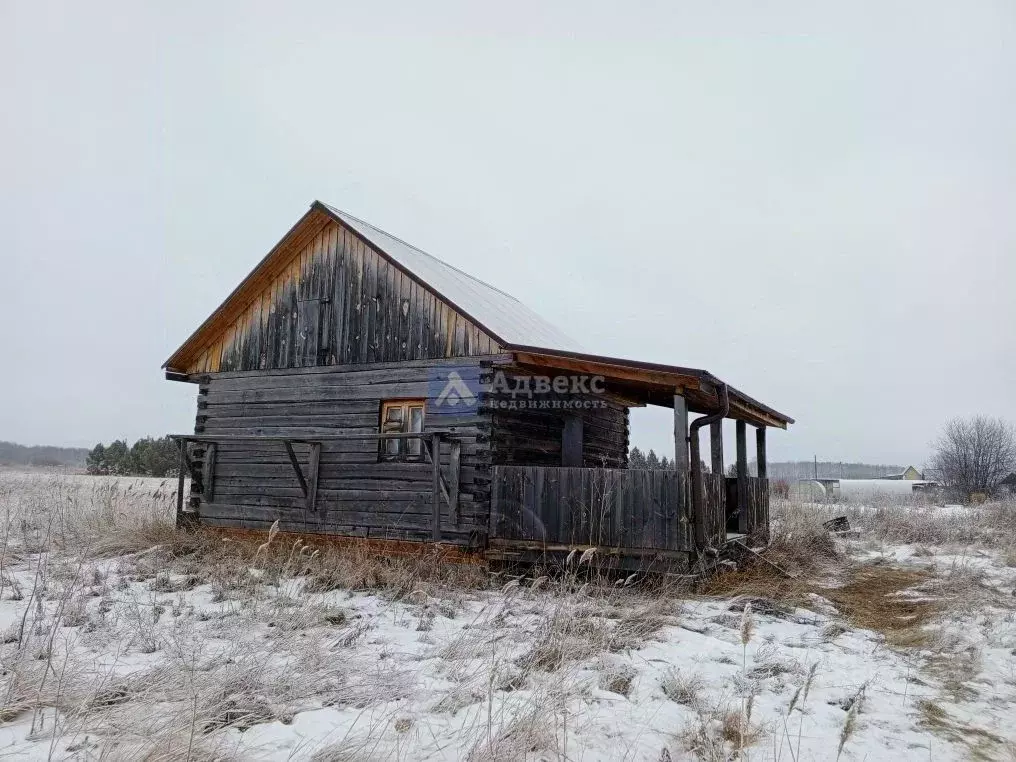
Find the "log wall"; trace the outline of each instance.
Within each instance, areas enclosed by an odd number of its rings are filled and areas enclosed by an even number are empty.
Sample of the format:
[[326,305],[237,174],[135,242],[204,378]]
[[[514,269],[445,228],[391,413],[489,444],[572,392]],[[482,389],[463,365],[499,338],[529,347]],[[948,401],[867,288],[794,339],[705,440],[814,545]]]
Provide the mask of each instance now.
[[[482,390],[496,356],[449,361],[422,361],[248,373],[220,373],[207,378],[200,384],[195,433],[211,436],[282,436],[291,437],[378,432],[381,401],[400,398],[425,399],[425,431],[452,429],[461,445],[460,519],[456,524],[442,500],[441,540],[461,545],[482,543],[489,515],[490,418],[479,408],[437,406],[442,375],[454,368],[469,385]],[[190,505],[204,525],[265,529],[278,519],[282,531],[324,533],[368,538],[429,541],[432,510],[432,468],[426,461],[406,463],[379,462],[377,440],[324,441],[321,449],[316,511],[307,511],[304,496],[282,443],[216,443],[213,476],[214,498],[209,501],[200,486],[192,494]],[[297,456],[306,468],[309,446],[295,444]],[[448,468],[450,442],[442,445],[442,466]],[[204,447],[196,450],[197,470],[203,469]]]
[[[582,420],[582,466],[588,468],[623,468],[627,467],[629,440],[629,408],[606,397],[593,394],[569,395],[539,394],[531,398],[522,396],[515,403],[544,402],[551,404],[557,403],[563,407],[550,409],[522,407],[492,409],[492,463],[503,465],[563,466],[562,447],[566,420],[571,416]],[[577,408],[563,408],[564,404],[577,402],[603,403],[607,407]],[[520,371],[502,368],[512,386]],[[492,393],[493,402],[512,401],[509,396]]]

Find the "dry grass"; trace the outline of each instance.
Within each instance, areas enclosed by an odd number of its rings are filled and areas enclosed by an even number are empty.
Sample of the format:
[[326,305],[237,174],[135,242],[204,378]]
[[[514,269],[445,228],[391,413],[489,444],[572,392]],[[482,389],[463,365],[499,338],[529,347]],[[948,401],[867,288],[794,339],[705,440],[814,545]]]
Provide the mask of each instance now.
[[701,697],[706,683],[698,673],[684,674],[677,670],[671,669],[664,675],[660,686],[665,696],[676,703],[685,705],[691,708],[701,707]]
[[802,503],[786,500],[773,500],[772,509],[775,533],[785,535],[792,534],[796,525],[814,526],[838,516],[846,516],[852,528],[879,542],[898,544],[917,544],[933,546],[995,546],[1011,537],[1011,527],[1016,525],[1016,500],[1010,499],[970,506],[961,511],[945,510],[929,501],[928,497],[916,496],[904,501],[899,495],[869,500],[864,503]]
[[700,593],[712,596],[744,596],[765,598],[794,605],[804,605],[811,590],[810,580],[830,574],[843,565],[844,556],[834,539],[821,523],[829,517],[790,503],[782,503],[774,514],[772,537],[769,547],[764,552],[765,561],[753,555],[745,554],[738,569],[722,573],[706,579],[697,587]]
[[931,700],[922,700],[918,704],[920,726],[952,742],[965,748],[969,759],[981,761],[996,760],[1004,753],[1013,749],[1013,745],[998,735],[962,722],[950,716],[948,712],[937,703]]
[[[222,729],[240,730],[271,721],[286,723],[307,708],[333,707],[362,713],[366,723],[322,749],[301,749],[299,754],[328,760],[400,758],[400,753],[377,745],[391,726],[408,751],[423,740],[423,724],[404,715],[407,702],[419,690],[418,671],[376,649],[377,627],[342,596],[360,592],[432,651],[420,656],[440,663],[440,686],[426,707],[459,724],[468,741],[459,751],[473,759],[569,758],[568,739],[578,733],[568,706],[587,702],[596,688],[616,695],[598,699],[624,706],[650,692],[693,710],[698,722],[684,735],[688,752],[705,759],[723,759],[759,741],[766,728],[752,720],[753,684],[803,675],[802,667],[744,655],[754,635],[746,610],[765,616],[797,617],[794,606],[815,606],[814,592],[831,602],[847,624],[879,631],[895,646],[924,645],[945,604],[987,594],[976,573],[963,566],[937,578],[930,571],[852,564],[820,523],[828,516],[798,507],[777,508],[774,541],[765,556],[793,578],[762,562],[702,582],[699,593],[736,597],[726,615],[742,626],[736,677],[721,700],[697,673],[672,671],[649,679],[651,667],[628,656],[678,620],[684,589],[632,584],[581,573],[576,561],[562,577],[514,580],[491,576],[479,567],[441,563],[437,555],[390,557],[352,546],[310,546],[297,539],[233,540],[211,532],[175,532],[171,491],[108,486],[17,488],[0,480],[0,598],[20,601],[26,619],[0,636],[0,720],[30,722],[34,732],[88,740],[82,756],[111,759],[229,759],[233,752]],[[866,530],[879,537],[910,536],[915,522],[887,508],[862,520],[892,522],[893,526]],[[153,666],[125,674],[87,655],[105,651],[126,657],[150,654]],[[953,657],[941,683],[960,689],[977,665]],[[984,505],[977,531],[987,536],[1007,509]],[[945,527],[920,531],[930,549],[936,538],[962,536],[949,517]],[[815,673],[815,664],[786,714],[801,710]],[[856,711],[841,740],[846,746],[857,731]],[[192,602],[203,595],[217,606],[196,611]],[[66,647],[70,631],[82,650]]]
[[887,567],[883,565],[867,565],[851,568],[847,583],[835,587],[822,589],[822,594],[834,604],[842,615],[854,626],[876,631],[885,635],[888,642],[898,646],[917,646],[927,643],[930,636],[923,628],[941,611],[942,603],[913,592],[914,588],[930,579],[933,575],[928,571]]

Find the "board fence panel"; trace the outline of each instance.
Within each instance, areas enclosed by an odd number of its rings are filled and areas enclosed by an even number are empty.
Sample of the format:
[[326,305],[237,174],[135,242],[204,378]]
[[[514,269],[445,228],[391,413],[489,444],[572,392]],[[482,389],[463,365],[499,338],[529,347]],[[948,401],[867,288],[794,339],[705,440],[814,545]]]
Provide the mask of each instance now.
[[[532,466],[492,466],[490,534],[491,538],[557,544],[683,551],[691,548],[688,509],[691,495],[685,476],[671,470],[602,469]],[[723,516],[722,506],[711,510],[715,516]]]

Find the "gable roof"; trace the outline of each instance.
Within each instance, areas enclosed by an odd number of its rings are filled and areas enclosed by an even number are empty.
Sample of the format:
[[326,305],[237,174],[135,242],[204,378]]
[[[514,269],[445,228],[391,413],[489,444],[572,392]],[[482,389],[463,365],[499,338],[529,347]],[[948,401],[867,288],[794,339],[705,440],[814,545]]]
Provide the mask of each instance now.
[[[293,256],[314,235],[333,221],[346,228],[385,258],[403,270],[496,340],[502,350],[522,352],[532,361],[552,367],[578,361],[589,363],[607,376],[628,375],[651,386],[667,387],[666,398],[652,404],[671,405],[674,386],[681,386],[700,412],[712,411],[719,402],[718,389],[723,382],[705,370],[643,362],[586,353],[578,343],[512,296],[444,262],[416,247],[348,213],[316,200],[307,212],[162,366],[176,376],[188,360],[201,351],[204,342],[241,313],[264,285],[287,267]],[[793,419],[728,386],[732,409],[754,424],[786,427]]]
[[318,201],[314,205],[354,232],[398,265],[426,284],[506,346],[537,346],[578,352],[583,350],[577,342],[514,297],[468,274],[414,246],[346,212]]

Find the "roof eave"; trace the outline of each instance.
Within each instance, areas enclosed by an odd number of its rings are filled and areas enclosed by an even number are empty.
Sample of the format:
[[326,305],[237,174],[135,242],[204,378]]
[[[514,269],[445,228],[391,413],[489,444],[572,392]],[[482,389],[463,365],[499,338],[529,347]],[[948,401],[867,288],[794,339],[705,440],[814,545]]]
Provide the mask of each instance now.
[[[710,395],[717,395],[717,387],[724,382],[706,370],[597,355],[559,350],[551,348],[514,345],[505,348],[514,353],[540,355],[549,358],[558,357],[626,368],[639,369],[654,373],[672,374],[675,387],[688,386],[684,379],[692,378],[698,380],[697,388]],[[759,423],[776,428],[786,429],[788,425],[795,423],[794,419],[764,404],[745,394],[728,384],[728,392],[731,396],[734,407],[739,407],[746,416]]]

